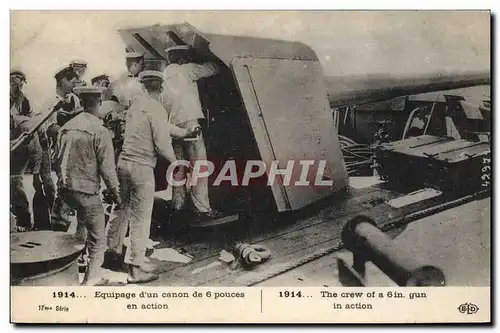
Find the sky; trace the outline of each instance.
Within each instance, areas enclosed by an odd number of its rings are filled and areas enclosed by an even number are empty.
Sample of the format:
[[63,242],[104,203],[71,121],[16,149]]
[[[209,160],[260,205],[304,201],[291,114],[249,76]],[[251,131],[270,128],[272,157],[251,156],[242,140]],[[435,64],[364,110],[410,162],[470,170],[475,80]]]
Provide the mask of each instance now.
[[124,54],[125,46],[115,30],[119,27],[187,22],[205,32],[273,38],[298,41],[308,44],[318,54],[325,75],[332,76],[383,74],[394,76],[469,70],[490,70],[490,17],[488,12],[424,12],[420,11],[390,12],[367,11],[361,12],[333,11],[310,11],[306,12],[288,11],[274,12],[268,11],[74,11],[11,11],[11,67],[18,67],[25,71],[28,81],[25,91],[35,105],[42,105],[55,95],[55,83],[53,76],[57,69],[75,58],[88,61],[88,78],[103,72],[116,77],[125,71]]

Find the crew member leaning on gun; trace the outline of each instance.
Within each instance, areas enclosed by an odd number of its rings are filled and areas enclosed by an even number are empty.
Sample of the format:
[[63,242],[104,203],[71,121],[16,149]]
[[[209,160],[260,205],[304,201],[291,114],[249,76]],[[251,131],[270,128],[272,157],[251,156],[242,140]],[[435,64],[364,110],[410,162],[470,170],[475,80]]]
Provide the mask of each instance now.
[[[75,89],[81,98],[84,111],[65,123],[59,131],[57,146],[56,163],[56,171],[58,178],[58,192],[60,200],[66,205],[77,212],[77,236],[87,237],[87,248],[89,255],[89,262],[83,284],[88,285],[93,285],[99,282],[100,272],[106,246],[104,209],[101,200],[100,194],[101,176],[112,196],[114,202],[120,205],[119,186],[115,164],[113,147],[109,131],[102,124],[102,120],[98,118],[103,89],[96,87],[79,87]],[[87,235],[83,232],[87,229]]]
[[[30,138],[27,138],[25,142],[11,152],[10,185],[10,197],[12,212],[16,217],[18,231],[27,231],[32,227],[31,216],[28,199],[23,186],[23,176],[27,168],[31,163],[33,178],[33,185],[36,190],[40,188],[41,182],[39,173],[42,157],[42,150],[39,135],[34,135]],[[30,103],[22,91],[23,87],[26,82],[26,76],[21,70],[12,70],[10,73],[10,139],[12,144],[19,139],[22,134],[28,131],[35,126],[37,119],[34,114]]]
[[[208,63],[198,64],[194,62],[195,54],[194,50],[185,45],[178,45],[165,50],[168,56],[169,65],[164,70],[165,81],[164,106],[169,113],[169,122],[181,128],[188,128],[194,126],[199,126],[199,121],[205,118],[203,113],[197,84],[198,80],[216,75],[219,71],[219,67],[214,63]],[[195,219],[199,222],[218,219],[224,215],[211,208],[208,192],[208,177],[198,178],[195,185],[190,188],[189,195],[195,214],[191,219]],[[207,153],[202,134],[192,141],[173,140],[174,151],[177,159],[194,161],[207,159]],[[175,211],[174,215],[184,215],[185,212],[189,212],[187,202],[188,193],[185,186],[173,186],[172,191],[172,200]],[[176,170],[175,179],[183,179],[188,170],[183,166],[179,166]]]

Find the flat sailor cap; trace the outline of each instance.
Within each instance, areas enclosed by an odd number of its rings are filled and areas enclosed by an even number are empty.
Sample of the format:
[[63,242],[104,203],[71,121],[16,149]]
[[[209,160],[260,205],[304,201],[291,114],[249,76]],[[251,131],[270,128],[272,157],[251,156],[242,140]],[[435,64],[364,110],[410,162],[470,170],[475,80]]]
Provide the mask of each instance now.
[[54,77],[58,80],[69,73],[74,73],[73,67],[70,65],[65,65],[65,66],[60,68],[55,72]]
[[76,94],[80,97],[91,96],[98,96],[103,94],[104,93],[104,89],[100,87],[88,86],[83,86],[79,87],[75,87],[74,90]]
[[168,52],[177,51],[187,51],[189,50],[189,46],[185,45],[175,45],[177,46],[170,47],[165,50],[165,52],[170,53]]
[[91,84],[93,84],[97,81],[102,80],[109,80],[109,76],[105,74],[101,74],[96,76],[91,79]]
[[144,57],[144,53],[140,52],[127,52],[126,55],[126,59],[137,59],[142,58]]
[[10,72],[10,76],[14,76],[19,78],[23,81],[26,82],[26,77],[25,73],[18,69],[12,69]]
[[78,66],[87,67],[87,62],[83,60],[73,60],[72,62],[71,60],[70,66]]
[[139,73],[139,78],[141,82],[143,82],[147,80],[156,80],[163,81],[164,79],[163,73],[159,71],[151,70],[146,70]]

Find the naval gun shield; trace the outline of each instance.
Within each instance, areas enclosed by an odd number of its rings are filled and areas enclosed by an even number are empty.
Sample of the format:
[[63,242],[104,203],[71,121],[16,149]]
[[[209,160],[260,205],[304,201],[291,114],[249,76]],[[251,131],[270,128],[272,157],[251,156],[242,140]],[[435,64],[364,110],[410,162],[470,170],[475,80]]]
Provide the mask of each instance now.
[[[146,67],[157,68],[160,61],[166,65],[167,56],[165,49],[178,45],[188,45],[196,54],[196,61],[202,62],[215,61],[221,69],[218,75],[198,81],[198,87],[205,118],[202,127],[209,160],[215,164],[223,166],[227,160],[233,160],[244,168],[248,161],[262,161],[269,166],[274,161],[279,161],[279,168],[283,169],[289,161],[309,160],[326,161],[326,171],[323,178],[333,181],[331,186],[285,186],[279,181],[267,184],[268,171],[258,179],[251,179],[249,186],[235,186],[226,181],[217,186],[209,186],[210,203],[214,208],[225,213],[283,212],[301,209],[321,199],[346,188],[348,180],[338,138],[334,128],[321,65],[316,54],[309,46],[298,42],[267,39],[244,36],[222,35],[201,32],[189,24],[157,25],[147,27],[120,29],[119,33],[127,49],[145,53]],[[166,190],[165,173],[169,164],[162,160],[156,167],[156,191]],[[208,184],[213,184],[218,175],[217,168]]]

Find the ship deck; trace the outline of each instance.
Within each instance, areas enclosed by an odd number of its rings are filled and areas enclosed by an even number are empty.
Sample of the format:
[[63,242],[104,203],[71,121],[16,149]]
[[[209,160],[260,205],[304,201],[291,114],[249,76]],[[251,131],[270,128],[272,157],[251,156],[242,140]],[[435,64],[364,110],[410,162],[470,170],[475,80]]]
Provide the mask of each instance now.
[[[418,258],[431,265],[441,268],[446,278],[447,286],[490,286],[491,251],[490,246],[491,235],[490,230],[490,198],[483,199],[474,201],[413,222],[403,230],[394,230],[397,235],[394,240],[396,246],[403,246],[411,251]],[[314,261],[257,284],[261,286],[317,286],[340,287],[338,274],[337,259],[338,252],[320,258]],[[377,286],[389,286],[384,279],[375,279]]]
[[[473,198],[457,199],[444,194],[421,200],[411,200],[405,203],[391,204],[391,199],[404,198],[407,193],[389,188],[382,183],[363,186],[350,186],[345,190],[301,211],[258,218],[252,221],[247,220],[216,228],[179,232],[166,228],[153,231],[151,235],[155,250],[149,260],[159,266],[160,278],[146,285],[151,286],[318,286],[339,286],[335,256],[339,253],[340,234],[344,224],[358,214],[370,215],[382,229],[396,236],[395,242],[411,251],[428,263],[440,267],[444,270],[448,285],[490,285],[490,198]],[[265,245],[273,252],[271,259],[250,269],[220,259],[221,251],[231,252],[230,245],[236,242]],[[109,273],[110,285],[121,285],[125,274]],[[156,215],[154,225],[162,225]],[[351,178],[351,185],[355,183]]]

